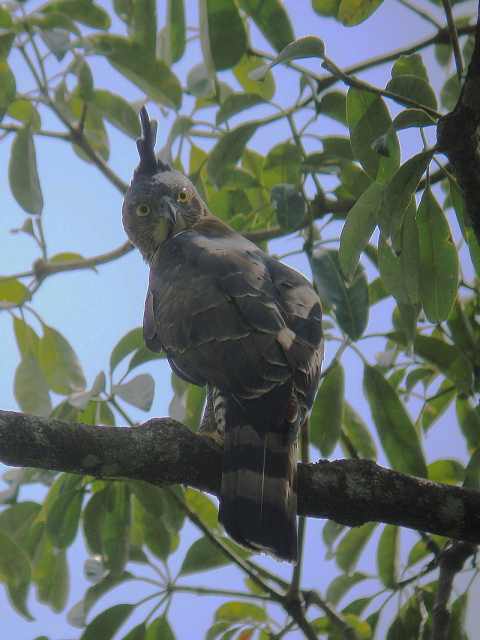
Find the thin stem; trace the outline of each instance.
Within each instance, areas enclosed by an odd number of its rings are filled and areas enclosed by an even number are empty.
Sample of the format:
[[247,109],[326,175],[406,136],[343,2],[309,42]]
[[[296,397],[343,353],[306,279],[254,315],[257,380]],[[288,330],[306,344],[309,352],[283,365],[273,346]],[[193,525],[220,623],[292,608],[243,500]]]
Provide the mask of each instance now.
[[357,78],[341,70],[333,61],[326,57],[324,57],[323,67],[327,69],[333,75],[343,82],[348,86],[360,89],[392,100],[404,106],[421,109],[436,119],[440,119],[441,115],[438,111],[416,101],[387,90],[383,90]]
[[451,6],[450,0],[442,0],[442,2],[446,16],[450,38],[454,54],[455,61],[458,78],[461,82],[464,70],[462,56],[459,43],[458,34]]
[[443,26],[437,22],[431,15],[426,12],[407,0],[398,0],[399,3],[435,27],[436,29],[441,30]]
[[121,416],[129,425],[130,426],[135,426],[136,423],[135,423],[121,407],[113,396],[112,396],[108,398],[108,402],[112,405]]
[[[37,130],[33,133],[39,136],[57,139],[63,140],[69,142],[72,140],[69,134],[62,132],[58,132],[46,130]],[[0,130],[13,133],[17,132],[23,128],[23,127],[11,124],[0,124]]]
[[191,593],[197,595],[219,596],[239,598],[255,599],[269,602],[273,599],[269,596],[264,594],[258,594],[226,589],[216,589],[205,587],[199,587],[183,585],[170,585],[169,590],[173,592],[186,593]]

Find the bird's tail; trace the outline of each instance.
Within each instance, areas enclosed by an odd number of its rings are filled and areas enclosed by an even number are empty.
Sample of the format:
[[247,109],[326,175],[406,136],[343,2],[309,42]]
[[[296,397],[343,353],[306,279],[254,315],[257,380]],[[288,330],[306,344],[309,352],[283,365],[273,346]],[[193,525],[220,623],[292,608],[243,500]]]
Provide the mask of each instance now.
[[231,537],[248,547],[265,551],[287,561],[295,562],[297,558],[297,506],[296,483],[297,451],[295,428],[289,422],[277,423],[271,418],[260,423],[250,416],[264,413],[256,411],[257,407],[250,407],[254,412],[247,410],[231,397],[225,399],[225,427],[224,450],[219,519]]

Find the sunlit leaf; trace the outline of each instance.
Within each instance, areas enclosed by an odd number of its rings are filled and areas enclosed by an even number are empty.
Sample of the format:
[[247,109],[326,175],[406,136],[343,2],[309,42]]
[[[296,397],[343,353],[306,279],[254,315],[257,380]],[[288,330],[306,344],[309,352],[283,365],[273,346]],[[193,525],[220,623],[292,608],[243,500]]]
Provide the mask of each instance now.
[[240,0],[239,5],[254,21],[272,47],[278,51],[282,50],[286,46],[294,39],[293,31],[288,14],[280,0]]
[[110,26],[110,17],[106,11],[91,0],[58,0],[46,3],[41,9],[46,13],[50,12],[55,13],[63,13],[71,18],[88,26],[99,29],[108,29]]

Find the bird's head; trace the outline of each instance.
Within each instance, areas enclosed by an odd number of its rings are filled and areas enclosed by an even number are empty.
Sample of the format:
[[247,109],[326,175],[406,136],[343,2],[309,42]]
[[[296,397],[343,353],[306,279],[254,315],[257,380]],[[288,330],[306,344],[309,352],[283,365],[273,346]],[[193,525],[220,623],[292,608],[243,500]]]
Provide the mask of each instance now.
[[177,233],[194,225],[202,216],[207,215],[206,207],[190,180],[156,157],[154,149],[156,136],[156,121],[150,121],[146,108],[142,107],[140,114],[142,129],[142,137],[136,141],[140,160],[124,199],[122,214],[124,228],[130,240],[140,251],[146,260],[150,261],[161,244]]

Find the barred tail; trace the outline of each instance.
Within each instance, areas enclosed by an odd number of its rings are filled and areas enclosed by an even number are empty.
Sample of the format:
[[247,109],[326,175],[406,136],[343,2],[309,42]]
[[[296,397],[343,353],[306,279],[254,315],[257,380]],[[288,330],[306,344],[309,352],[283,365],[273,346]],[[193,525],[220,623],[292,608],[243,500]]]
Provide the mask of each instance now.
[[234,400],[227,398],[223,467],[219,518],[229,535],[242,544],[251,548],[263,550],[285,560],[295,562],[297,558],[297,524],[296,467],[297,463],[296,440],[291,425],[274,425],[270,431],[268,424],[253,426],[247,422],[246,414]]

